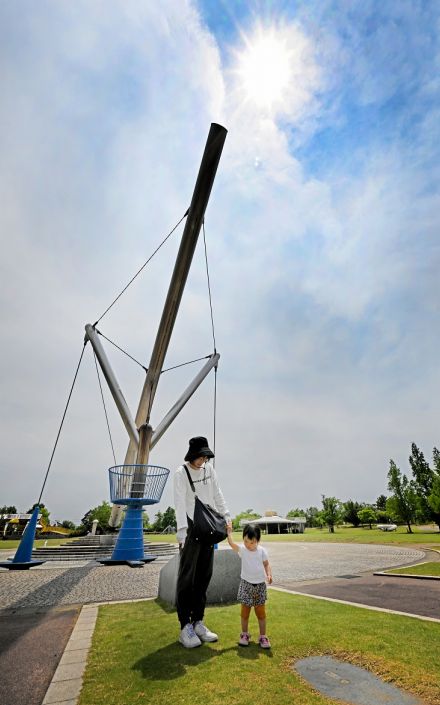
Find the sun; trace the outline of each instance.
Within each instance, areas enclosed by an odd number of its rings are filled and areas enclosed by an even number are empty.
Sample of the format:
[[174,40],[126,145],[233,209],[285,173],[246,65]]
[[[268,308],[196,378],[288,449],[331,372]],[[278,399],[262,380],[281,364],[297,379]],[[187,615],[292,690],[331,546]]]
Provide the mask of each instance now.
[[280,17],[257,21],[250,30],[249,34],[240,29],[239,36],[239,44],[232,48],[230,104],[237,110],[237,114],[276,121],[280,119],[293,123],[301,119],[309,112],[317,109],[319,102],[319,93],[324,83],[323,71],[318,58],[318,47],[313,36],[308,34],[301,24]]
[[270,109],[277,103],[281,102],[289,86],[291,75],[290,65],[291,61],[291,53],[285,42],[279,34],[272,30],[264,30],[260,29],[252,40],[247,40],[245,49],[239,54],[238,59],[237,73],[246,97],[260,107]]

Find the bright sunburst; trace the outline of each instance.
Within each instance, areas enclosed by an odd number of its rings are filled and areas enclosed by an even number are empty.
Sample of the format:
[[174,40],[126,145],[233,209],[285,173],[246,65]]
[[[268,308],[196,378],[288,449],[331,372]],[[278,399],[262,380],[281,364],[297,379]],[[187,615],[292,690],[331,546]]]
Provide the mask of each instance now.
[[289,52],[286,46],[274,32],[267,31],[266,33],[259,33],[254,42],[250,43],[240,57],[238,71],[241,78],[246,96],[261,107],[271,108],[273,104],[282,99],[289,82],[289,63],[290,59]]
[[298,24],[279,21],[268,26],[258,23],[250,35],[241,34],[242,46],[234,50],[235,64],[233,71],[234,79],[234,96],[238,105],[257,108],[258,112],[272,118],[283,114],[294,120],[300,116],[313,97],[315,91],[320,84],[319,70],[314,57],[314,45]]

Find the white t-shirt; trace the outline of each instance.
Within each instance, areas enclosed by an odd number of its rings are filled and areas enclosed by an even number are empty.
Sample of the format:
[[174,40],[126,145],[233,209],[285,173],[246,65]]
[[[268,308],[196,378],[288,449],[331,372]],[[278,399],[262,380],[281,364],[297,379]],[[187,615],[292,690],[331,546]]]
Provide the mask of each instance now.
[[246,548],[243,544],[239,544],[239,548],[238,553],[241,559],[241,578],[250,583],[255,584],[265,582],[266,578],[263,562],[268,560],[268,556],[267,552],[263,547],[258,545],[256,550],[252,551]]

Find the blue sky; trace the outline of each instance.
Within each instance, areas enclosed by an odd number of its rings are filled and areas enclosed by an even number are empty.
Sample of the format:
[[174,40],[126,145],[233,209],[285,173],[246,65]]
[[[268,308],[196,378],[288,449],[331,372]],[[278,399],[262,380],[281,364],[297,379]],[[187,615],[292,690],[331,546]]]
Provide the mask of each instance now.
[[[0,502],[26,509],[37,499],[82,343],[84,323],[93,323],[187,209],[211,121],[222,123],[229,131],[206,218],[217,343],[221,356],[218,399],[217,466],[233,514],[248,507],[285,513],[292,507],[319,506],[322,494],[370,502],[385,491],[390,457],[407,473],[410,444],[416,441],[428,458],[439,443],[439,155],[439,8],[436,2],[245,2],[133,1],[5,3],[0,6],[2,91],[2,162],[0,166],[2,236],[2,377]],[[92,357],[88,350],[43,498],[55,518],[79,520],[84,512],[108,496],[106,470],[113,465]],[[178,246],[179,231],[102,322],[101,331],[147,365]],[[166,361],[167,367],[209,353],[212,347],[203,250],[199,243]],[[212,435],[212,379],[208,379],[155,449],[151,460],[171,468],[178,465],[191,435]],[[197,370],[186,367],[161,378],[153,421],[156,425]],[[142,385],[142,370],[109,349],[110,358],[134,414]],[[108,398],[118,463],[124,461],[126,434]],[[169,482],[159,509],[173,503]]]

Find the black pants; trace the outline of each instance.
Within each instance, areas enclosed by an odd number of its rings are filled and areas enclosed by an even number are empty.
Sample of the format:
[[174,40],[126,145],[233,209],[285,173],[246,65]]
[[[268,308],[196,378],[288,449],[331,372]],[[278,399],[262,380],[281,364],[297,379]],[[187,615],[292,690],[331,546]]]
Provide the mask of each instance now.
[[189,622],[193,623],[203,619],[206,602],[206,593],[213,573],[214,551],[213,546],[203,544],[193,538],[191,527],[189,527],[186,539],[180,555],[180,560],[176,592],[176,604],[178,617],[182,628]]

